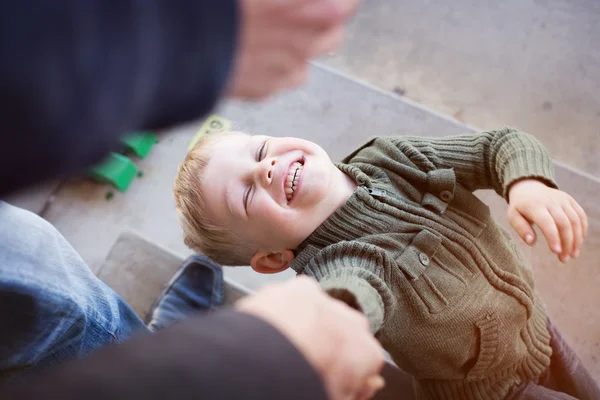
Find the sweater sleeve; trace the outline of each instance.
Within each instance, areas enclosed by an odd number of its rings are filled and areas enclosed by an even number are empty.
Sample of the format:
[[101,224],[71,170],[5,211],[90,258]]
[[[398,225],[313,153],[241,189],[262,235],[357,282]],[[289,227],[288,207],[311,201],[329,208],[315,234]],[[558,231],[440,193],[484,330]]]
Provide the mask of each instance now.
[[230,71],[237,37],[238,13],[236,0],[146,0],[142,1],[66,0],[48,2],[33,0],[8,0],[2,2],[0,17],[0,49],[2,56],[0,63],[0,146],[6,150],[0,160],[0,195],[38,181],[56,178],[76,172],[96,162],[118,146],[118,138],[129,131],[141,129],[158,129],[200,117],[212,108],[224,87]]
[[331,295],[363,313],[369,322],[370,329],[373,334],[377,333],[382,326],[386,318],[395,306],[395,299],[390,289],[383,278],[385,269],[390,263],[385,254],[375,246],[357,241],[336,243],[319,252],[307,265],[303,273],[313,277],[318,280],[322,288]]
[[369,322],[370,331],[374,334],[380,329],[383,324],[384,318],[384,305],[381,296],[378,292],[369,282],[363,271],[354,271],[354,274],[350,273],[338,274],[321,278],[320,285],[329,295],[342,301],[351,307],[363,313]]
[[107,347],[81,360],[69,363],[9,388],[0,388],[0,399],[32,399],[93,400],[108,399],[120,400],[141,399],[204,399],[209,400],[258,399],[306,399],[325,400],[327,397],[320,377],[298,350],[277,330],[262,320],[242,313],[231,311],[221,311],[212,315],[193,318],[174,325],[153,335],[141,335],[121,344]]
[[555,182],[552,161],[548,152],[538,140],[531,135],[506,127],[499,130],[467,135],[437,138],[417,137],[396,137],[392,139],[398,148],[412,159],[420,163],[425,163],[429,169],[450,168],[454,170],[458,181],[465,187],[472,191],[480,189],[492,189],[506,199],[510,185],[519,180],[529,178],[537,179],[552,187],[557,187]]

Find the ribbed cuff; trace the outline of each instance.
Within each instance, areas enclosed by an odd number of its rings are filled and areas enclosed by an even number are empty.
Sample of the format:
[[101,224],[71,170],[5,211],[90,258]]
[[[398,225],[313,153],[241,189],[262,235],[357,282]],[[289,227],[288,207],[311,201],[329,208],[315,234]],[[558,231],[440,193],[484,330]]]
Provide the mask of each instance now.
[[365,280],[355,276],[344,276],[342,277],[331,277],[320,281],[321,287],[326,291],[333,289],[345,289],[354,295],[363,313],[368,320],[370,325],[370,331],[374,334],[381,328],[384,317],[384,305],[380,294]]
[[512,184],[520,180],[527,179],[536,179],[541,181],[547,185],[554,188],[558,188],[554,178],[554,171],[552,161],[547,151],[538,140],[528,134],[520,132],[518,136],[514,137],[504,145],[497,156],[498,162],[502,169],[501,173],[503,189],[503,196],[508,202],[508,192]]

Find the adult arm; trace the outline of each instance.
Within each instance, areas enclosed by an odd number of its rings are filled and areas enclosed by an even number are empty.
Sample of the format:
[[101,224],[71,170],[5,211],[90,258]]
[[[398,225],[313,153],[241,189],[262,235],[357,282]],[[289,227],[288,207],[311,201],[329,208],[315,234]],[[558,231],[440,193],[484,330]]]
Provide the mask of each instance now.
[[159,399],[167,398],[190,399],[255,399],[350,399],[363,400],[369,398],[383,386],[379,375],[384,359],[381,349],[369,331],[367,320],[357,312],[326,295],[312,279],[301,277],[285,283],[268,287],[239,301],[236,306],[238,311],[221,311],[211,316],[193,318],[167,328],[154,335],[139,336],[121,344],[107,347],[83,359],[69,363],[12,387],[0,388],[0,398],[19,399],[127,399],[136,398]]
[[75,172],[97,161],[116,146],[119,136],[134,129],[158,129],[200,117],[211,109],[220,93],[225,92],[234,97],[254,99],[263,98],[280,90],[296,86],[306,80],[308,60],[336,48],[343,36],[343,24],[357,8],[359,0],[297,0],[283,3],[278,0],[121,0],[60,0],[51,2],[38,0],[8,0],[2,2],[0,20],[0,145],[3,150],[0,160],[0,195],[35,182]]
[[36,0],[9,0],[3,2],[0,15],[0,146],[3,150],[0,159],[0,194],[35,182],[74,172],[97,161],[116,145],[119,137],[131,129],[164,127],[201,116],[210,110],[224,86],[232,65],[238,25],[238,6],[236,0],[147,0],[143,1],[63,0],[49,2]]
[[225,311],[206,317],[194,318],[153,335],[145,335],[98,352],[82,360],[67,364],[22,385],[15,386],[4,393],[0,392],[0,398],[7,399],[114,399],[164,399],[168,398],[187,399],[240,399],[245,398],[280,399],[327,399],[320,377],[301,353],[277,330],[262,320],[241,312]]

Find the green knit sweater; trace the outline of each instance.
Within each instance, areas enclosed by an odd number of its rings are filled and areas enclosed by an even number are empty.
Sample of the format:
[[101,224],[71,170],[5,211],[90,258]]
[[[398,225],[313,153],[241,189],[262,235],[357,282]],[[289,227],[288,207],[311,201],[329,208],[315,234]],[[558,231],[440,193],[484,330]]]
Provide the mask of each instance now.
[[535,295],[532,272],[507,233],[491,219],[489,208],[471,192],[480,189],[492,189],[506,198],[509,186],[521,178],[536,178],[555,188],[551,159],[542,145],[530,135],[507,128],[479,134],[432,139],[420,137],[383,137],[372,139],[343,160],[337,167],[356,180],[358,187],[349,200],[304,241],[298,249],[292,267],[296,272],[315,277],[324,289],[359,308],[368,318],[372,330],[399,367],[414,376],[418,397],[430,399],[503,399],[512,386],[539,376],[549,366],[551,353],[546,313],[540,299]]

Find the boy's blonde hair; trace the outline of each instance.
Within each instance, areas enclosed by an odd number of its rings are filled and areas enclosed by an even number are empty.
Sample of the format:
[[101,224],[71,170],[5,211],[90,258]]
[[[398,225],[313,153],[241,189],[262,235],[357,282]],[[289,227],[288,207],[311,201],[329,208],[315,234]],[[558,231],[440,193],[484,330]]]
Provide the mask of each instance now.
[[211,157],[211,148],[217,140],[237,132],[219,132],[202,136],[180,165],[174,186],[174,193],[177,215],[184,232],[184,242],[190,248],[205,255],[217,263],[224,265],[248,265],[256,249],[246,239],[242,239],[233,232],[223,227],[213,223],[206,210],[206,205],[202,188],[205,182],[203,172]]

